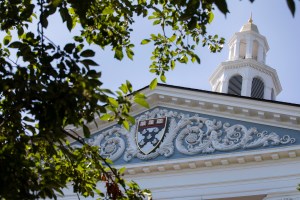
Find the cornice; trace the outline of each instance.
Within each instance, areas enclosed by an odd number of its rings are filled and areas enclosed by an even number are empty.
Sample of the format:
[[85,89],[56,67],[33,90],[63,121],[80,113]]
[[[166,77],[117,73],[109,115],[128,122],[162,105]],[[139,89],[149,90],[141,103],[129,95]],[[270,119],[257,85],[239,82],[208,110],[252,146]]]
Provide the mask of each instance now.
[[243,36],[251,34],[252,35],[261,39],[265,44],[266,48],[266,52],[268,52],[269,48],[269,45],[265,36],[260,34],[253,31],[244,31],[242,32],[236,32],[231,38],[228,43],[228,45],[231,45],[232,44],[234,40],[236,40],[238,36]]
[[300,130],[300,107],[296,107],[294,106],[277,104],[270,101],[263,101],[247,98],[240,98],[235,96],[223,95],[219,95],[212,93],[197,92],[172,88],[158,87],[156,91],[149,91],[149,93],[145,92],[152,108],[159,105],[174,108],[211,115],[251,122],[292,129]]
[[[175,159],[170,160],[158,161],[147,162],[135,164],[126,164],[126,170],[124,174],[132,176],[145,174],[146,175],[160,173],[175,173],[179,171],[186,170],[205,169],[210,168],[218,168],[222,167],[246,165],[256,164],[260,164],[272,162],[288,161],[299,160],[300,150],[300,146],[293,146],[295,147],[270,149],[246,151],[247,152],[234,152],[229,154],[213,155],[208,155],[189,158]],[[122,166],[116,166],[117,168]]]

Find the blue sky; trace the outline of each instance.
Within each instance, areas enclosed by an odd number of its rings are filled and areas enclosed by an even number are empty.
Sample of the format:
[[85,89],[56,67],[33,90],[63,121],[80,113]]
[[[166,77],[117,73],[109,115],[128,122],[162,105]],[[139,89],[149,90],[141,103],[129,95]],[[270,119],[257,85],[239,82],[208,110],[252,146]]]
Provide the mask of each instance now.
[[[261,1],[257,0],[252,4],[247,0],[227,0],[230,13],[226,17],[216,9],[214,21],[208,28],[208,33],[213,34],[217,34],[225,38],[227,42],[235,32],[239,31],[242,26],[248,21],[251,11],[253,16],[253,23],[257,25],[260,33],[267,38],[270,48],[267,54],[266,64],[272,68],[276,69],[283,89],[277,98],[280,101],[300,104],[300,50],[300,3],[296,0],[296,16],[293,18],[286,4],[286,0],[265,0]],[[135,56],[133,61],[125,58],[120,62],[113,58],[113,54],[108,47],[105,51],[98,48],[93,48],[97,53],[95,58],[100,67],[96,67],[103,73],[101,79],[104,83],[103,87],[115,90],[123,83],[127,80],[131,81],[135,90],[139,89],[149,84],[155,76],[149,72],[148,67],[150,63],[151,49],[152,45],[139,45],[141,40],[148,37],[151,33],[159,31],[157,27],[153,27],[147,20],[136,19],[136,23],[133,27],[132,39],[136,45],[135,49]],[[174,71],[167,73],[167,84],[206,90],[211,90],[208,79],[213,72],[221,62],[227,60],[228,56],[228,47],[226,42],[222,53],[210,53],[207,47],[198,49],[201,60],[201,65],[197,64],[177,65]],[[49,28],[46,32],[46,35],[57,44],[64,44],[69,36],[65,27],[61,24],[61,20],[56,18],[51,20]]]

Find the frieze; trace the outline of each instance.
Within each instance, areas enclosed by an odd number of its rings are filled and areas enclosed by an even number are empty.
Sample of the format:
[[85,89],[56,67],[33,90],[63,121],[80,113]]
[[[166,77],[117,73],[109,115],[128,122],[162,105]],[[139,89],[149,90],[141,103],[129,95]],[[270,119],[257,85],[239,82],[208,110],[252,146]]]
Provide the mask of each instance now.
[[[202,117],[197,114],[181,112],[162,108],[157,108],[136,117],[136,124],[128,131],[123,128],[115,126],[95,136],[88,140],[89,143],[100,147],[100,155],[107,157],[114,161],[120,159],[128,162],[135,158],[142,160],[150,160],[161,156],[166,158],[172,156],[176,151],[184,155],[197,155],[217,152],[227,152],[237,150],[243,150],[261,148],[269,146],[274,146],[292,144],[297,140],[289,135],[281,136],[274,132],[269,132],[266,130],[258,131],[256,127],[248,128],[241,124],[231,124],[226,121]],[[153,143],[149,151],[142,151],[139,142],[143,145],[145,141],[138,141],[137,132],[139,130],[145,131],[145,129],[139,129],[139,122],[148,120],[150,119],[167,119],[168,122],[165,128],[160,128],[158,132],[160,131],[159,142],[155,140],[155,146],[149,135],[149,142]],[[152,125],[150,132],[154,133],[155,128]],[[156,139],[152,134],[152,138]]]

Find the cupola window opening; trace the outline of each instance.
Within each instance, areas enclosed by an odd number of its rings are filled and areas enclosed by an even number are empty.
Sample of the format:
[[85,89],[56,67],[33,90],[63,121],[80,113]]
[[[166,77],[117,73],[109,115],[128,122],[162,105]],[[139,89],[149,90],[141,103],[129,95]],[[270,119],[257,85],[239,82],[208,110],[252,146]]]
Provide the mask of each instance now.
[[228,90],[228,94],[231,94],[241,96],[242,84],[242,79],[243,79],[241,75],[236,75],[232,77],[231,77],[229,81]]
[[258,58],[258,47],[259,45],[257,40],[255,40],[253,41],[252,54],[252,59],[257,60]]
[[251,93],[251,97],[254,98],[263,99],[264,97],[264,83],[260,78],[256,77],[254,78],[253,78],[252,82]]
[[245,40],[241,40],[240,42],[239,53],[239,58],[244,59],[245,59],[246,53],[246,41]]

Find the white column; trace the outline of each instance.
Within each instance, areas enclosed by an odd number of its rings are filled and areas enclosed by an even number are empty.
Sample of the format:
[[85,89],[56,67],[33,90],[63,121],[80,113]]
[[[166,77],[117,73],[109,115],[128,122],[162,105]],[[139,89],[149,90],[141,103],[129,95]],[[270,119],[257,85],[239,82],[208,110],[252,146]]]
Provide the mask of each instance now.
[[268,86],[265,85],[264,90],[264,99],[271,100],[272,88]]
[[229,55],[228,60],[232,60],[232,55],[233,51],[232,53],[233,49],[233,48],[234,47],[230,46],[229,51]]
[[226,81],[224,80],[219,83],[221,84],[220,89],[221,93],[228,93],[228,84],[229,80]]
[[[241,94],[242,96],[246,96],[250,97],[251,95],[251,90],[252,78],[250,78],[249,79],[247,76],[243,77],[242,88]],[[246,78],[244,77],[246,77],[248,78]]]

